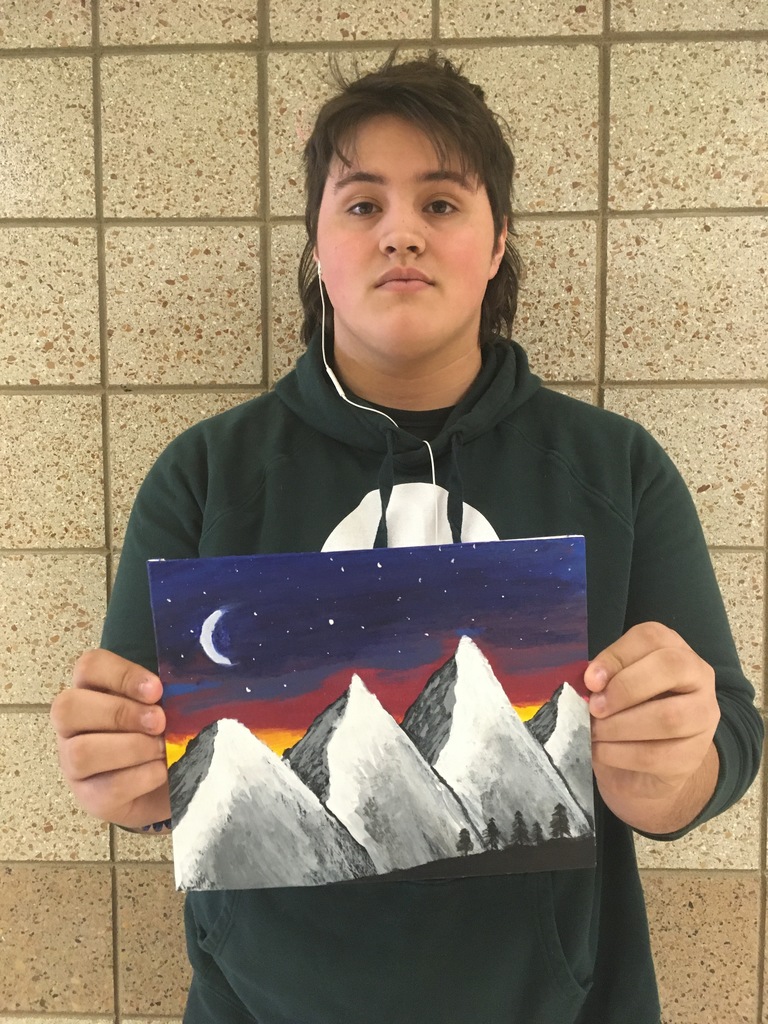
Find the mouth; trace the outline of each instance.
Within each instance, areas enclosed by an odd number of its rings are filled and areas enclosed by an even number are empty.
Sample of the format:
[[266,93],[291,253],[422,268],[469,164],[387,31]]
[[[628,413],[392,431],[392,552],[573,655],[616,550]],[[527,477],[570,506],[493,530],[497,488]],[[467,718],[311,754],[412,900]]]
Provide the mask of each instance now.
[[415,292],[424,290],[432,287],[431,283],[421,279],[413,278],[393,278],[377,286],[377,290],[404,292]]
[[381,275],[376,283],[376,288],[388,288],[392,290],[420,290],[415,286],[432,286],[434,282],[430,280],[426,274],[420,270],[413,267],[393,267]]

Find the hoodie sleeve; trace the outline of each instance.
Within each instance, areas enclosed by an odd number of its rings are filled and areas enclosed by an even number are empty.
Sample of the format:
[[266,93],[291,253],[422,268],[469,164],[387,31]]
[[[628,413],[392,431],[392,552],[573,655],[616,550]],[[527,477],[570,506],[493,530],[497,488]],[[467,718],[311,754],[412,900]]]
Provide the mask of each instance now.
[[643,621],[656,620],[676,630],[691,647],[714,668],[721,717],[714,739],[720,759],[719,777],[713,797],[695,820],[676,832],[651,838],[675,840],[739,801],[756,776],[760,761],[763,737],[763,720],[754,705],[755,690],[743,674],[696,509],[683,479],[668,456],[648,435],[643,435],[644,450],[636,478],[635,533],[626,628]]

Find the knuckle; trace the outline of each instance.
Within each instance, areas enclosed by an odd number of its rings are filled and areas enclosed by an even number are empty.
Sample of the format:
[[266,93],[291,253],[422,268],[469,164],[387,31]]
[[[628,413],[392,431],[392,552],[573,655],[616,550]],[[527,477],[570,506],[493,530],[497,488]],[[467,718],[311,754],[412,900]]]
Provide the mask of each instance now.
[[72,690],[67,689],[61,692],[55,696],[52,702],[49,714],[50,721],[56,733],[60,735],[67,731],[69,724],[72,720],[72,708],[74,695]]
[[72,674],[73,682],[77,684],[90,678],[98,661],[99,652],[98,649],[91,649],[84,652],[79,656],[74,665]]
[[68,778],[82,779],[90,775],[91,755],[89,737],[85,736],[76,736],[68,741],[62,751],[62,768]]
[[673,698],[659,701],[657,711],[662,729],[665,735],[678,735],[684,732],[691,723],[691,717],[679,700]]
[[639,639],[651,648],[665,646],[669,643],[674,634],[672,630],[657,621],[647,621],[636,626],[635,628]]
[[138,731],[139,726],[137,710],[132,702],[121,698],[114,699],[113,713],[112,713],[115,731],[120,732],[131,732]]

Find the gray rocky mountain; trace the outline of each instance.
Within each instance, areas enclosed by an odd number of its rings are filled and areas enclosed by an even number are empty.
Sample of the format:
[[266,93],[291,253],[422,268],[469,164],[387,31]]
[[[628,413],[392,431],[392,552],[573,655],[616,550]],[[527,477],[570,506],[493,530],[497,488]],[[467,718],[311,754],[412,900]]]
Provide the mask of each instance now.
[[301,741],[285,755],[293,770],[369,853],[378,871],[382,873],[454,856],[460,830],[469,828],[477,844],[480,839],[456,797],[434,773],[402,729],[367,688],[357,674],[344,694],[316,718]]

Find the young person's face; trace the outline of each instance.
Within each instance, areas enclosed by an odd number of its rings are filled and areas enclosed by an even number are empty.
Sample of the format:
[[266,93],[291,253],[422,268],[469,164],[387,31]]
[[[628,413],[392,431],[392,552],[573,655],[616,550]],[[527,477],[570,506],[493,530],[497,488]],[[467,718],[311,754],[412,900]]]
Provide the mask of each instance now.
[[[495,239],[492,215],[486,189],[474,179],[462,180],[456,160],[442,170],[432,143],[417,127],[397,117],[379,116],[361,125],[349,150],[350,168],[337,161],[331,167],[319,209],[316,256],[321,261],[322,278],[334,308],[334,350],[336,363],[343,376],[346,366],[380,375],[427,375],[458,362],[479,358],[478,340],[481,306],[488,281],[496,274],[504,252],[505,233]],[[383,275],[404,270],[420,272],[426,280],[393,279],[382,284]]]

